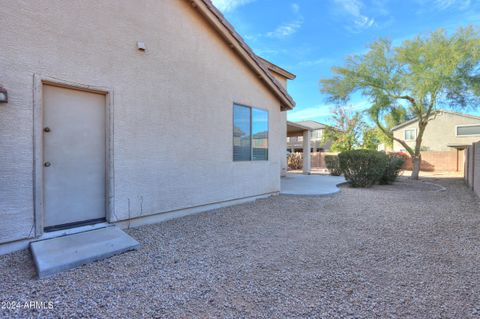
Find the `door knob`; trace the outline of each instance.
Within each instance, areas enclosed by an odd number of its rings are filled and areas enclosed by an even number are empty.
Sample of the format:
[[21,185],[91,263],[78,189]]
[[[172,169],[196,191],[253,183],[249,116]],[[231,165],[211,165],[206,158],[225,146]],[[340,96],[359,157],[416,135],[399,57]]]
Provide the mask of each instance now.
[[47,161],[47,162],[44,163],[45,168],[46,167],[50,167],[51,165],[51,163]]
[[45,127],[44,130],[44,132],[50,132],[51,131],[49,127]]

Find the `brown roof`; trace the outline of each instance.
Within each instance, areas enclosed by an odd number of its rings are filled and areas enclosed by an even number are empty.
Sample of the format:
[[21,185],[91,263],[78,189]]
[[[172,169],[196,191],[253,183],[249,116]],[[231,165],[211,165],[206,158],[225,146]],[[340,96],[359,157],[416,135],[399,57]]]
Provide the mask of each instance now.
[[296,78],[296,77],[297,76],[292,73],[269,61],[259,56],[257,56],[260,60],[266,64],[268,69],[290,80],[292,80]]
[[[477,120],[480,120],[480,117],[468,114],[461,113],[445,110],[439,109],[441,110],[437,110],[431,114],[430,118],[434,118],[437,114],[441,113],[445,113],[459,116]],[[418,118],[416,117],[412,119],[404,122],[394,127],[389,131],[393,131],[392,132],[410,124],[417,122],[418,122]]]
[[214,6],[210,0],[188,0],[192,5],[192,6],[197,8],[201,14],[220,34],[227,42],[228,45],[237,52],[240,56],[256,74],[259,78],[264,80],[266,84],[280,101],[282,110],[287,110],[295,108],[295,103],[293,99],[288,93],[281,83],[273,76],[266,65],[253,51],[244,41],[241,36],[237,33],[233,27],[225,18],[219,10]]
[[313,130],[324,129],[328,126],[319,122],[311,120],[304,120],[306,121],[301,121],[295,123],[311,128]]

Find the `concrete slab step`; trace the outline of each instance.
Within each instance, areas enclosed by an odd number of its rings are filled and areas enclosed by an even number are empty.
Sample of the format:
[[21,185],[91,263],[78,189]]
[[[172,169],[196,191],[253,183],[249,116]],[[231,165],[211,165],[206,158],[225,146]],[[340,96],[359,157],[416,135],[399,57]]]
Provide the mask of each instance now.
[[124,232],[118,226],[112,226],[50,239],[30,243],[31,250],[39,278],[43,278],[65,270],[113,256],[133,249],[137,249],[139,245],[137,241]]

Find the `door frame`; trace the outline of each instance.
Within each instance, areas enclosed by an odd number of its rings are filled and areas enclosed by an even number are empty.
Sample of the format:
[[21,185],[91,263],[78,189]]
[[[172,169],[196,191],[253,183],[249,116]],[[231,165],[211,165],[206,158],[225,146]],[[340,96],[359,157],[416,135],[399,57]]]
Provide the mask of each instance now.
[[75,90],[105,95],[106,120],[105,127],[105,157],[106,161],[105,166],[105,209],[106,221],[111,222],[114,212],[114,133],[113,117],[114,115],[114,92],[112,88],[87,85],[76,82],[59,79],[38,74],[34,74],[33,79],[33,181],[34,219],[35,237],[43,236],[45,216],[44,201],[43,151],[44,147],[43,142],[43,116],[44,112],[43,97],[43,86],[48,85]]

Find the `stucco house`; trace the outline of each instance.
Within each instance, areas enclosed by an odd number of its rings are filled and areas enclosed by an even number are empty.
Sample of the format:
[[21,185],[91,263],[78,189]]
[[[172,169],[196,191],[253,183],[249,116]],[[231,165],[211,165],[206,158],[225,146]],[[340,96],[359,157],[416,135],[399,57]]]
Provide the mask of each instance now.
[[[423,135],[422,146],[422,166],[427,170],[438,170],[463,171],[464,159],[464,149],[469,145],[480,140],[480,117],[443,110],[439,110],[431,117]],[[394,136],[405,141],[409,146],[414,147],[418,129],[418,120],[414,119],[405,122],[393,128],[392,131]],[[405,148],[395,140],[392,148],[394,152],[405,152]]]
[[[426,151],[447,151],[452,149],[452,147],[472,145],[471,144],[480,140],[480,117],[443,110],[439,110],[430,119],[423,136],[422,145],[422,149]],[[415,119],[405,122],[397,126],[392,129],[393,135],[397,138],[404,140],[409,146],[414,147],[418,128],[418,120]],[[404,147],[394,140],[393,151],[397,152],[401,151],[405,151]]]
[[26,247],[30,241],[44,238],[59,230],[73,228],[88,224],[114,223],[122,227],[145,224],[276,194],[280,191],[280,174],[286,170],[286,112],[296,104],[286,91],[286,82],[296,76],[256,56],[209,0],[147,0],[117,2],[88,0],[74,2],[50,1],[3,1],[0,57],[0,85],[8,94],[8,102],[0,105],[0,253]]
[[302,153],[302,169],[304,174],[311,174],[311,168],[322,169],[326,169],[325,162],[325,155],[330,151],[331,141],[324,143],[323,138],[324,130],[328,127],[326,125],[315,121],[310,120],[306,121],[297,122],[287,121],[287,154],[299,152]]
[[[330,151],[331,142],[323,143],[323,133],[327,126],[319,122],[311,120],[304,121],[299,121],[294,123],[306,127],[310,129],[310,144],[312,152],[317,152]],[[290,137],[287,137],[287,149],[291,152],[303,152],[303,136],[294,136]]]

